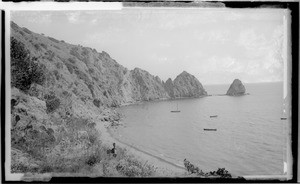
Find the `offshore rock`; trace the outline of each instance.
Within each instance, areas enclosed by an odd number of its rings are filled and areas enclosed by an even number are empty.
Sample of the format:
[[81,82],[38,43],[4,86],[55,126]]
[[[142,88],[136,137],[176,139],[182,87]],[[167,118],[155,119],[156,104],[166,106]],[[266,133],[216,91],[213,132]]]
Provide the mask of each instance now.
[[235,79],[231,85],[230,86],[226,94],[226,95],[233,96],[238,96],[245,95],[246,90],[244,86],[240,80],[239,79]]

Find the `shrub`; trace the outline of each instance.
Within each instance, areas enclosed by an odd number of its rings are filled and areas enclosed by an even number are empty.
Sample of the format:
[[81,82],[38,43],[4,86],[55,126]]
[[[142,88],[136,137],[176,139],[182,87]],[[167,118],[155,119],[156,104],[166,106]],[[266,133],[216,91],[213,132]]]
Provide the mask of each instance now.
[[189,174],[195,174],[199,176],[219,176],[221,178],[230,178],[232,177],[230,173],[224,168],[218,168],[218,170],[216,171],[211,171],[207,173],[206,173],[201,170],[196,166],[189,162],[188,160],[184,159],[184,165]]
[[47,45],[43,43],[41,43],[41,46],[45,49],[47,49]]
[[89,78],[86,73],[83,72],[78,69],[74,71],[76,72],[75,73],[79,79],[83,80],[86,84],[90,84],[91,82]]
[[82,53],[80,53],[84,56],[87,56],[89,53],[88,49],[84,47],[82,50]]
[[71,75],[72,73],[73,75],[74,68],[75,67],[71,64],[67,62],[65,62],[65,64],[67,68]]
[[77,63],[75,62],[77,61],[73,58],[68,58],[68,61],[73,64]]
[[53,72],[56,78],[56,80],[59,80],[60,78],[59,72],[56,70],[53,71]]
[[82,60],[82,56],[78,53],[78,48],[77,47],[73,47],[72,49],[71,47],[70,54],[74,56],[79,60]]
[[53,59],[55,55],[55,53],[53,51],[49,50],[46,52],[46,55],[48,55],[48,58],[46,58],[50,61],[53,61]]
[[54,45],[52,46],[54,47],[58,50],[60,50],[60,48],[58,46]]
[[35,45],[34,43],[34,48],[38,51],[42,50],[41,49],[40,45],[36,43]]
[[61,69],[63,68],[63,64],[59,62],[58,62],[56,63],[55,64],[56,68]]
[[94,93],[94,88],[92,84],[89,84],[87,85],[93,97],[95,96]]
[[93,68],[89,68],[88,71],[88,72],[92,74],[93,72],[94,74],[94,69]]
[[42,85],[45,80],[45,68],[38,64],[33,62],[34,61],[30,58],[29,51],[24,49],[25,48],[24,44],[20,42],[13,37],[11,39],[11,83],[12,87],[16,87],[25,92],[27,92],[31,85],[31,84],[36,83]]
[[54,96],[53,98],[47,98],[46,103],[46,109],[47,107],[46,111],[47,113],[51,113],[55,111],[55,110],[59,108],[60,104],[60,99],[58,99],[58,98]]
[[92,79],[98,82],[100,80],[98,78],[93,76]]
[[56,43],[59,43],[59,41],[51,37],[49,37],[47,38]]
[[119,162],[116,167],[116,170],[125,176],[130,177],[146,177],[153,176],[156,171],[156,170],[153,166],[146,163],[143,163],[135,158],[131,155],[127,155],[125,151],[122,152],[124,153],[119,153],[118,157],[122,158]]
[[26,28],[22,28],[24,29],[22,30],[28,34],[31,34],[32,32]]
[[20,30],[19,33],[23,36],[25,36],[24,32]]
[[101,103],[102,102],[98,99],[94,99],[93,102],[94,105],[99,108]]

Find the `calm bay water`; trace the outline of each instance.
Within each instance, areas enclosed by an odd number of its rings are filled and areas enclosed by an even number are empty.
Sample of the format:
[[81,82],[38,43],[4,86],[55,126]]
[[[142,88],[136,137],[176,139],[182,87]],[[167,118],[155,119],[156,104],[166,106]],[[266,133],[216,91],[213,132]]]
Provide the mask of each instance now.
[[[213,96],[195,99],[186,99],[169,101],[149,102],[137,105],[132,105],[120,108],[119,111],[125,115],[123,121],[124,125],[112,130],[113,136],[123,142],[169,162],[183,166],[183,161],[185,157],[204,171],[216,170],[224,167],[235,176],[240,175],[264,175],[283,174],[283,163],[286,153],[286,140],[287,122],[279,119],[282,117],[282,83],[266,83],[264,84],[245,84],[247,91],[250,95],[238,97],[220,96]],[[213,85],[211,86],[204,86],[209,94],[225,94],[230,85]],[[204,131],[203,128],[216,128],[218,131]],[[171,113],[170,110],[176,110],[177,103],[180,113]],[[210,118],[211,115],[218,115],[218,118]]]

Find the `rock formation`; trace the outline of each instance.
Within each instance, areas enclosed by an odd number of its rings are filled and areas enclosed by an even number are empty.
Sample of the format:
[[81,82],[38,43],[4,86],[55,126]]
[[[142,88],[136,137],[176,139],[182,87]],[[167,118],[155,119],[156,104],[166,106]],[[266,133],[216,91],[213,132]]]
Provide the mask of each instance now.
[[194,76],[190,74],[185,71],[184,71],[173,80],[175,81],[173,81],[170,79],[168,79],[164,85],[165,88],[171,98],[193,97],[199,97],[205,95],[207,95],[207,93],[200,82]]
[[131,75],[131,79],[133,82],[132,84],[133,88],[132,92],[132,96],[135,100],[148,101],[152,100],[165,98],[169,98],[169,96],[165,90],[164,89],[161,81],[159,77],[155,77],[146,71],[138,68],[133,69],[135,70],[130,71]]
[[244,86],[240,80],[239,79],[235,79],[231,85],[230,86],[226,94],[227,95],[232,96],[236,96],[245,95],[246,90]]

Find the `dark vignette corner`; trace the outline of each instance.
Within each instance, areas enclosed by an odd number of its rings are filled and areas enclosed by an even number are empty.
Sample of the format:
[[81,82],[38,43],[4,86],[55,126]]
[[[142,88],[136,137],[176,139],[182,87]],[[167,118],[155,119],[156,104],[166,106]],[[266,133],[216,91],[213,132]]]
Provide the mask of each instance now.
[[291,26],[292,58],[292,111],[292,144],[293,166],[293,177],[292,181],[297,183],[298,179],[298,175],[297,177],[298,171],[298,118],[298,109],[299,101],[298,97],[299,93],[298,91],[299,81],[299,2],[290,2],[292,3],[288,3],[288,7],[291,11]]
[[2,181],[5,181],[5,171],[4,173],[5,168],[3,167],[5,167],[4,162],[5,164],[5,83],[6,85],[5,76],[5,35],[5,11],[3,10],[1,10],[1,101],[1,115],[2,113],[1,120],[1,167],[2,171],[1,173],[2,177]]

